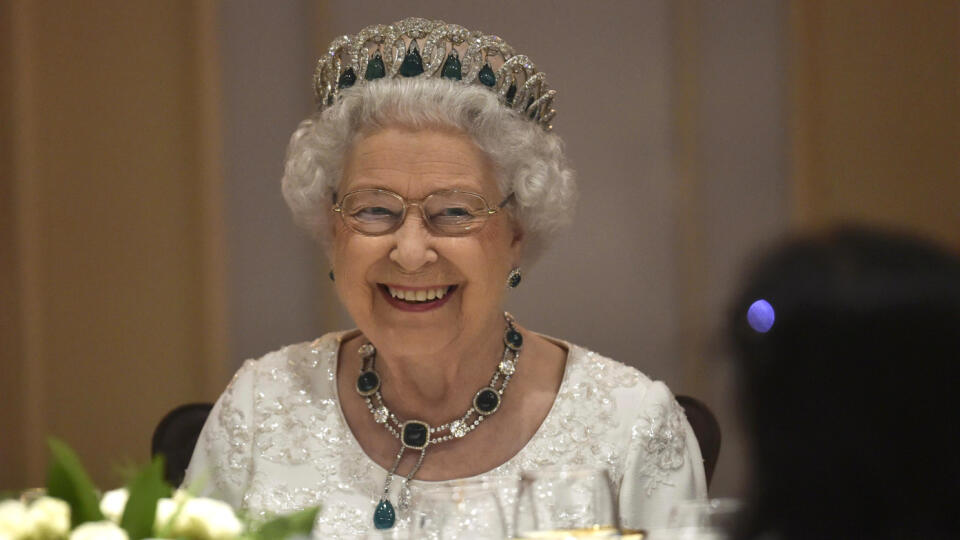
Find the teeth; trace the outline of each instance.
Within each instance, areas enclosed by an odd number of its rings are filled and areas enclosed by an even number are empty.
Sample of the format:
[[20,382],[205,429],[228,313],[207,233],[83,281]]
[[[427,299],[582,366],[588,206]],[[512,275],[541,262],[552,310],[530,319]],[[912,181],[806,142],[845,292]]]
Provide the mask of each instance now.
[[388,286],[388,291],[392,297],[409,302],[422,302],[442,299],[449,291],[449,287],[443,287],[428,289],[416,290],[418,291],[396,289]]

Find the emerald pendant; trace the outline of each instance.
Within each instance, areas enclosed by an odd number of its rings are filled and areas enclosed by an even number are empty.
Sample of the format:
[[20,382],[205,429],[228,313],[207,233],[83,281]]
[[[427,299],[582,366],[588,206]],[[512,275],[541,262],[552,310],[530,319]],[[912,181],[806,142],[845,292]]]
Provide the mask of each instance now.
[[384,77],[386,72],[383,60],[379,51],[377,51],[373,57],[368,62],[364,77],[365,80],[372,80],[382,78]]
[[412,77],[422,74],[424,70],[423,65],[422,58],[420,54],[416,40],[412,40],[406,54],[399,69],[399,74],[404,77]]
[[490,87],[494,87],[496,84],[496,77],[494,73],[489,64],[485,64],[480,71],[478,75],[478,80],[486,86]]
[[457,54],[456,49],[453,49],[446,58],[441,70],[441,77],[449,79],[458,80],[462,80],[462,65]]
[[338,89],[342,89],[352,87],[356,81],[356,75],[352,67],[342,73],[338,81]]
[[395,524],[396,516],[392,503],[386,499],[382,499],[377,506],[374,514],[373,521],[375,528],[380,530],[392,528]]

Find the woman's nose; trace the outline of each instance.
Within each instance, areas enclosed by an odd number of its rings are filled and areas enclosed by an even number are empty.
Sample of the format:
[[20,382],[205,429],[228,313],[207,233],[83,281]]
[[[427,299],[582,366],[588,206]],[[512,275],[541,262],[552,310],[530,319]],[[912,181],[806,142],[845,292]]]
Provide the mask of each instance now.
[[421,215],[417,212],[408,212],[406,218],[399,228],[393,233],[396,243],[390,254],[390,259],[407,272],[414,272],[437,260],[438,256],[433,246],[434,237],[426,227]]

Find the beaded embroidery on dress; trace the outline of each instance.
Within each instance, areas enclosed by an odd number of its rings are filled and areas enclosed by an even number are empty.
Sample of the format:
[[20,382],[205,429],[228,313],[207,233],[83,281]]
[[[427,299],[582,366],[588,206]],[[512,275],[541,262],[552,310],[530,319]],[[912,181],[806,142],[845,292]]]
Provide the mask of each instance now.
[[[213,410],[202,433],[189,468],[185,485],[200,479],[206,493],[222,499],[258,518],[321,504],[314,531],[315,538],[353,538],[365,535],[370,527],[372,510],[381,496],[386,471],[366,456],[348,428],[338,401],[357,396],[338,396],[335,377],[340,340],[344,333],[331,333],[311,343],[293,345],[244,364]],[[520,471],[550,466],[607,467],[620,493],[621,516],[626,527],[650,527],[662,522],[675,500],[706,496],[702,463],[695,438],[674,398],[662,383],[652,381],[635,369],[573,345],[567,345],[569,352],[563,382],[551,411],[531,440],[512,459],[477,478],[519,475]],[[411,490],[434,483],[413,480]],[[510,509],[512,493],[504,493],[504,506]]]

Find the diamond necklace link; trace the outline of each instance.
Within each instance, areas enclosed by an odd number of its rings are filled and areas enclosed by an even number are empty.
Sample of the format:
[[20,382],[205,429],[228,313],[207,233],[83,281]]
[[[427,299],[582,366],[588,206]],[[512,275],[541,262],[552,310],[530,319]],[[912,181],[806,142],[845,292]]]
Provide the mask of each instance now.
[[[465,436],[480,424],[486,416],[479,413],[472,405],[463,415],[438,426],[430,426],[430,444],[437,444]],[[371,396],[366,396],[365,399],[368,409],[376,422],[382,424],[395,438],[400,439],[404,422],[388,409],[384,401],[381,393],[379,389]],[[502,395],[508,385],[518,360],[519,352],[505,347],[502,360],[491,379],[488,388],[492,388]],[[503,379],[499,388],[495,387],[502,375]],[[447,433],[438,437],[433,436],[445,432]],[[475,415],[477,419],[471,420]]]
[[407,510],[410,496],[409,483],[422,465],[428,446],[464,437],[478,427],[485,418],[498,410],[505,390],[517,367],[523,340],[522,335],[516,330],[514,318],[506,311],[504,315],[507,325],[504,335],[504,351],[500,362],[494,371],[489,384],[476,392],[471,405],[462,415],[438,426],[432,426],[421,420],[402,420],[390,411],[383,399],[379,374],[375,371],[376,349],[369,341],[361,345],[358,352],[362,358],[362,365],[355,389],[364,399],[375,422],[384,425],[385,429],[402,443],[385,480],[383,492],[374,513],[374,526],[379,529],[391,528],[395,521],[395,513],[388,497],[393,477],[407,448],[420,451],[417,462],[404,478],[398,498],[399,510]]

